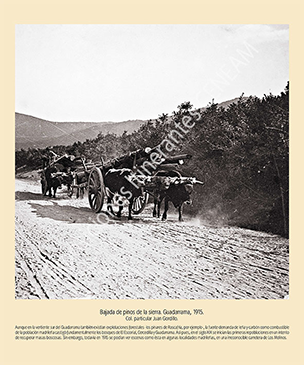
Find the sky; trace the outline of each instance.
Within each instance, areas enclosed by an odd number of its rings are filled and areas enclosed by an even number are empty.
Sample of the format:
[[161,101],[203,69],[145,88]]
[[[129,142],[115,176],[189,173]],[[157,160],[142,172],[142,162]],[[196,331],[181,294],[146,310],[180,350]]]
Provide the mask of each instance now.
[[98,122],[111,121],[115,122],[138,119],[153,119],[164,113],[171,114],[182,102],[189,101],[196,108],[204,107],[213,100],[217,103],[233,99],[242,95],[248,96],[253,95],[260,97],[271,92],[276,95],[283,91],[289,79],[289,25],[80,25],[40,25],[18,24],[15,31],[15,111],[52,121],[77,121]]

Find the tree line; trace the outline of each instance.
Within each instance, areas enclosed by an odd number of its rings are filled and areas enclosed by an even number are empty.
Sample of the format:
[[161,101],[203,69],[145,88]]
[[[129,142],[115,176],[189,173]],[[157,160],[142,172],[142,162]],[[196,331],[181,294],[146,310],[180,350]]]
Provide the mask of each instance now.
[[[186,176],[193,176],[206,183],[203,187],[195,186],[193,206],[186,207],[188,214],[199,217],[204,221],[214,224],[228,224],[276,233],[287,237],[289,233],[289,83],[280,95],[265,94],[263,98],[253,97],[245,98],[241,96],[236,102],[224,108],[213,102],[199,112],[200,118],[192,115],[193,107],[190,102],[183,102],[171,116],[164,113],[142,125],[139,130],[129,134],[125,131],[121,136],[99,133],[97,137],[83,142],[76,142],[70,146],[53,146],[52,150],[59,155],[66,153],[84,157],[95,162],[100,162],[101,158],[105,161],[122,155],[139,148],[153,147],[162,142],[185,116],[192,118],[195,122],[194,127],[181,137],[176,146],[174,154],[187,153],[194,157],[179,169]],[[23,166],[33,169],[41,168],[41,156],[46,153],[46,149],[29,149],[16,152],[16,168]]]

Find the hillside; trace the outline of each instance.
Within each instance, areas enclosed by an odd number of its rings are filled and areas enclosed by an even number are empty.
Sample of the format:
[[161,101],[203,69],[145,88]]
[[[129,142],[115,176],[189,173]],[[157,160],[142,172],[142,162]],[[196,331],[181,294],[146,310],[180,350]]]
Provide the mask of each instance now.
[[[83,142],[87,139],[91,139],[96,138],[101,131],[104,134],[113,133],[118,136],[122,135],[125,130],[130,134],[139,129],[142,124],[147,123],[147,120],[131,120],[114,123],[115,122],[54,122],[15,112],[15,150],[34,148],[44,148],[48,146],[62,145],[67,146],[79,141]],[[219,107],[227,108],[230,105],[237,102],[238,98],[236,98],[231,100],[220,103]],[[206,110],[206,106],[198,109],[199,112]],[[169,122],[173,117],[169,117]]]
[[44,148],[48,146],[59,145],[70,145],[78,141],[83,142],[87,139],[97,138],[98,133],[113,133],[119,135],[123,134],[124,131],[131,133],[139,128],[146,121],[138,120],[133,120],[120,122],[116,123],[112,122],[54,122],[19,113],[15,113],[15,150],[34,148]]

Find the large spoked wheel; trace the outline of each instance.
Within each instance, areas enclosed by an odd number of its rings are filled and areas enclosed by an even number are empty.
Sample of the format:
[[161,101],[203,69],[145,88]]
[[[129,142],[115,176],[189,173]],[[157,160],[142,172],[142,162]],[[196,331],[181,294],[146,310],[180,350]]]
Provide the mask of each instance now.
[[136,215],[141,213],[144,209],[147,203],[149,198],[149,194],[148,192],[144,192],[143,195],[140,196],[135,198],[133,202],[132,209],[132,213]]
[[91,171],[89,175],[88,184],[88,193],[89,203],[91,208],[95,213],[99,213],[101,211],[104,201],[104,194],[105,196],[104,187],[104,180],[101,172],[99,168],[95,167],[91,170]]

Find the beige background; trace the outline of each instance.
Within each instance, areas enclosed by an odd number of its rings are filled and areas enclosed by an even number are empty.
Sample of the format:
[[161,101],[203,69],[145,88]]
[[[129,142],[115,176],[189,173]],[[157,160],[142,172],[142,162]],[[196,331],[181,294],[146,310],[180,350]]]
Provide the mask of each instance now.
[[[5,82],[1,90],[1,125],[3,133],[1,139],[2,172],[1,187],[3,205],[1,209],[2,246],[1,278],[2,282],[1,323],[2,334],[0,364],[172,364],[302,364],[300,339],[302,319],[300,305],[302,298],[301,265],[303,240],[300,233],[303,214],[299,209],[300,203],[301,172],[303,165],[301,143],[303,127],[300,112],[302,108],[301,87],[303,83],[300,52],[303,42],[300,25],[303,8],[300,1],[186,1],[75,1],[14,1],[1,2],[1,33],[4,37],[2,44],[1,71]],[[44,24],[153,23],[167,24],[198,23],[203,24],[260,23],[290,24],[290,60],[291,106],[290,120],[291,134],[291,187],[290,300],[198,300],[194,301],[124,300],[14,300],[14,111],[14,24]],[[221,342],[201,341],[170,342],[152,341],[90,342],[14,341],[14,325],[97,324],[128,324],[123,320],[100,317],[99,308],[112,309],[164,309],[203,308],[205,316],[181,319],[177,324],[258,325],[291,325],[291,334],[288,341],[263,342],[259,341],[244,342],[234,341]]]

